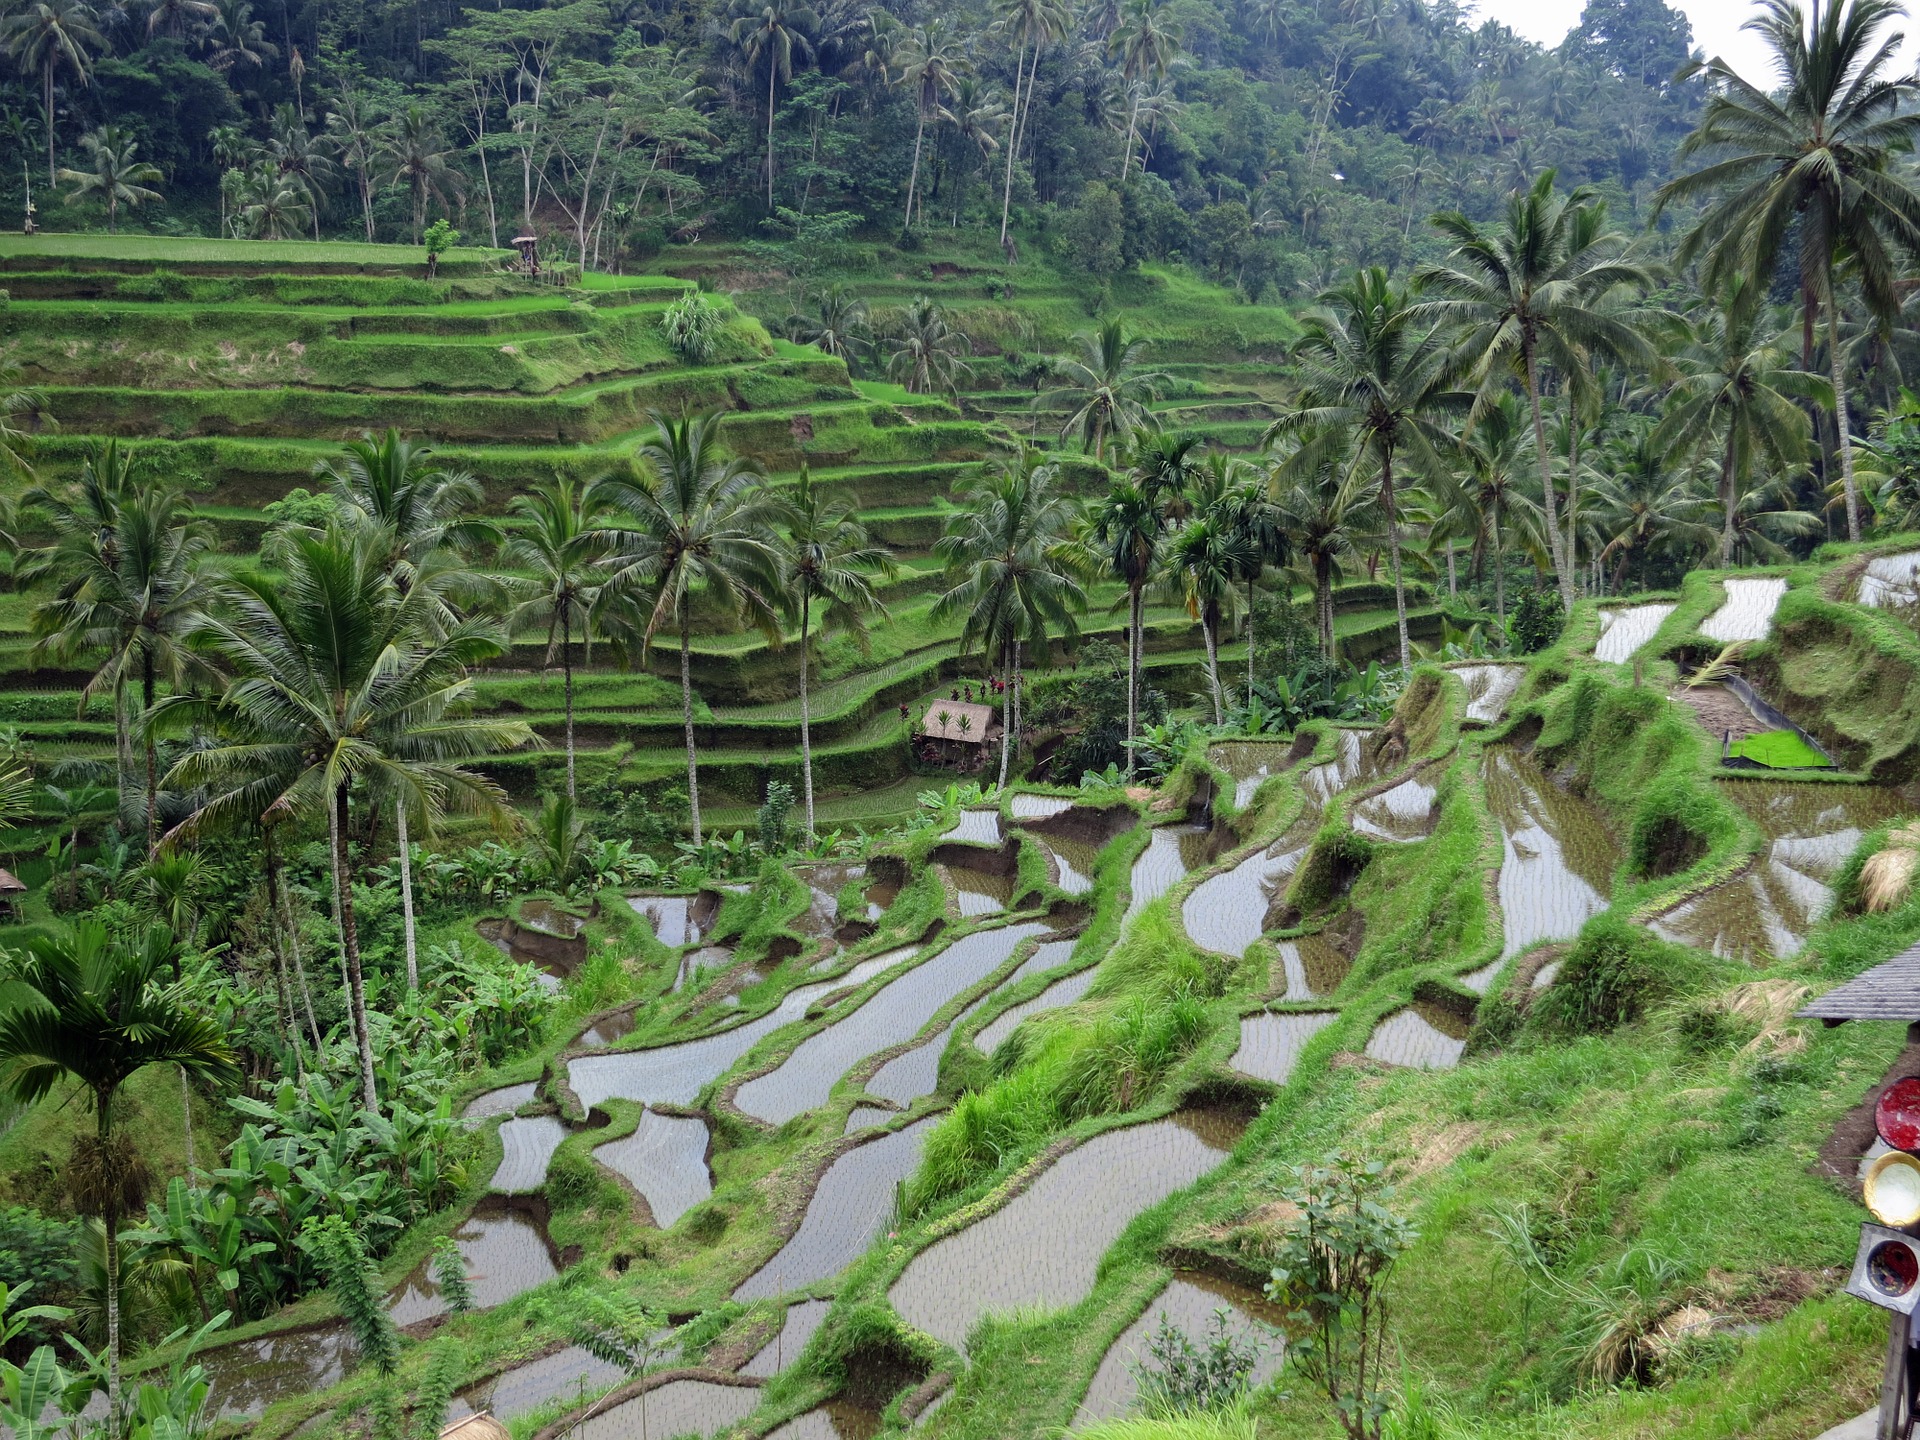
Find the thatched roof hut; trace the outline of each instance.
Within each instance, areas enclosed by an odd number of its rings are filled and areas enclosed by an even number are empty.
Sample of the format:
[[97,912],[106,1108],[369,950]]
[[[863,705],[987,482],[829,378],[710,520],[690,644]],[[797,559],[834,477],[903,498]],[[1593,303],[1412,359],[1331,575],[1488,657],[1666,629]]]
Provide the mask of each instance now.
[[498,1421],[488,1412],[482,1411],[450,1423],[440,1431],[440,1440],[510,1440],[510,1433],[505,1425]]
[[[990,737],[998,734],[999,726],[997,712],[987,704],[946,700],[937,700],[931,703],[921,724],[919,734],[926,738],[980,745],[986,744]],[[960,723],[964,716],[965,726]]]

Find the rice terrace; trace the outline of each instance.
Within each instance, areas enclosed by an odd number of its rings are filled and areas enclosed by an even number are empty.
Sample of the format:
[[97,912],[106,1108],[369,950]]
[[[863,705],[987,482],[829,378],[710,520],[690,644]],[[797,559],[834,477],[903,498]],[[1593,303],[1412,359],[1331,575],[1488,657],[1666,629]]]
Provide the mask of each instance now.
[[1906,1440],[1920,1411],[1920,401],[1909,385],[1920,258],[1920,78],[1892,0],[1584,0],[1525,34],[1449,0],[820,1],[0,1],[0,927],[0,1432],[19,1440],[1058,1440]]

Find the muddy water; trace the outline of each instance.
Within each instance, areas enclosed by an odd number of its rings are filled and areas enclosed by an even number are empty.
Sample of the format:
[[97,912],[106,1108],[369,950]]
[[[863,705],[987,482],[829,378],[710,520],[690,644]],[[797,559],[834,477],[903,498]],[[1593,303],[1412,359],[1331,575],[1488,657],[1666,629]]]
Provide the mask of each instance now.
[[874,1105],[860,1104],[853,1107],[843,1128],[843,1135],[850,1135],[860,1130],[887,1123],[896,1116],[898,1112]]
[[733,1386],[698,1380],[674,1380],[593,1416],[569,1432],[570,1440],[658,1440],[686,1435],[711,1436],[738,1423],[759,1406],[760,1393],[757,1387]]
[[1302,1050],[1310,1039],[1338,1017],[1337,1011],[1270,1013],[1245,1017],[1241,1021],[1239,1046],[1228,1063],[1243,1073],[1278,1084],[1284,1084],[1289,1078]]
[[1130,900],[1126,916],[1130,918],[1172,888],[1192,869],[1209,861],[1213,838],[1206,828],[1188,825],[1155,827],[1151,832],[1148,845],[1135,860],[1130,875]]
[[1431,832],[1435,787],[1418,778],[1410,778],[1399,785],[1356,804],[1351,811],[1353,828],[1360,833],[1376,839],[1395,842],[1421,839]]
[[861,1144],[841,1155],[825,1172],[795,1233],[769,1262],[736,1289],[733,1299],[748,1302],[811,1287],[837,1274],[865,1251],[892,1215],[896,1187],[918,1167],[926,1136],[937,1120],[933,1116]]
[[709,1139],[706,1125],[700,1119],[662,1115],[647,1109],[632,1135],[595,1148],[593,1158],[625,1178],[647,1201],[658,1227],[670,1228],[680,1216],[712,1194],[711,1178],[706,1159]]
[[1596,807],[1558,788],[1531,758],[1503,745],[1488,749],[1482,771],[1488,805],[1502,832],[1504,853],[1497,887],[1504,925],[1503,960],[1538,942],[1573,938],[1588,918],[1606,908],[1621,852]]
[[1304,844],[1289,843],[1298,838],[1291,832],[1267,850],[1257,852],[1228,871],[1205,879],[1188,895],[1182,906],[1182,920],[1192,941],[1217,953],[1238,956],[1262,933],[1272,903],[1305,854]]
[[1524,666],[1512,664],[1486,664],[1458,667],[1455,672],[1465,686],[1468,702],[1463,716],[1466,722],[1493,726],[1503,717],[1524,676]]
[[1860,580],[1857,600],[1861,605],[1882,608],[1903,608],[1920,603],[1920,550],[1891,556],[1877,557],[1870,561]]
[[1189,1111],[1169,1119],[1107,1132],[1062,1155],[1027,1188],[997,1211],[932,1245],[911,1261],[888,1293],[895,1310],[909,1323],[959,1349],[983,1314],[1024,1307],[1057,1308],[1077,1303],[1092,1289],[1101,1257],[1135,1216],[1219,1166],[1238,1137],[1239,1128],[1216,1113]]
[[1365,1048],[1367,1056],[1389,1064],[1411,1068],[1450,1068],[1457,1063],[1464,1049],[1470,1022],[1441,1007],[1417,1003],[1387,1017],[1376,1027]]
[[590,1107],[607,1098],[622,1098],[650,1104],[689,1104],[704,1086],[721,1075],[766,1035],[801,1017],[815,1000],[835,991],[856,986],[898,963],[909,951],[895,950],[864,960],[841,977],[792,989],[768,1014],[733,1029],[698,1039],[654,1048],[578,1058],[568,1062],[569,1083],[583,1104]]
[[343,1324],[210,1348],[196,1354],[195,1360],[207,1370],[211,1392],[210,1408],[213,1413],[251,1417],[261,1415],[269,1405],[292,1396],[309,1394],[339,1382],[358,1355],[357,1346]]
[[[475,1309],[493,1308],[558,1275],[557,1259],[545,1232],[535,1216],[496,1197],[488,1197],[452,1232],[469,1277]],[[395,1293],[388,1307],[395,1323],[404,1326],[444,1313],[446,1306],[428,1263],[424,1262]]]
[[1721,781],[1720,792],[1752,817],[1767,838],[1764,849],[1748,869],[1651,922],[1650,928],[1665,938],[1708,950],[1723,957],[1757,961],[1794,955],[1831,900],[1831,879],[1855,849],[1864,832],[1914,809],[1903,792],[1883,787],[1760,781]]
[[1197,1271],[1174,1279],[1106,1353],[1074,1418],[1072,1429],[1128,1414],[1138,1399],[1137,1370],[1151,1363],[1151,1341],[1164,1322],[1171,1323],[1201,1350],[1214,1332],[1215,1312],[1226,1311],[1226,1331],[1241,1347],[1253,1349],[1257,1356],[1251,1378],[1255,1385],[1262,1385],[1278,1374],[1284,1359],[1284,1341],[1278,1330],[1285,1313],[1251,1286]]
[[1021,820],[1047,819],[1062,813],[1071,808],[1075,802],[1071,798],[1023,794],[1016,794],[1011,798],[1010,807],[1013,818]]
[[1597,659],[1614,663],[1625,663],[1650,640],[1675,607],[1671,604],[1646,604],[1613,608],[1604,608],[1599,612],[1602,631],[1594,652]]
[[485,1092],[468,1103],[461,1113],[464,1119],[477,1119],[500,1115],[510,1115],[521,1106],[533,1100],[537,1089],[537,1082],[527,1082]]
[[1276,947],[1285,987],[1280,999],[1298,1001],[1317,998],[1333,993],[1351,968],[1351,961],[1339,951],[1319,931],[1276,943]]
[[1097,966],[1091,966],[1084,970],[1054,983],[1035,997],[1007,1009],[982,1028],[975,1038],[974,1044],[986,1054],[992,1054],[999,1046],[1027,1016],[1075,1003],[1086,993],[1097,973]]
[[551,1158],[567,1133],[560,1120],[551,1115],[504,1120],[499,1129],[503,1157],[494,1175],[491,1189],[504,1193],[518,1193],[536,1190],[544,1183]]
[[803,1300],[789,1307],[778,1334],[741,1367],[740,1374],[769,1379],[796,1360],[826,1317],[832,1305],[828,1300]]
[[1271,775],[1280,773],[1288,764],[1291,742],[1261,742],[1248,741],[1217,744],[1208,749],[1208,758],[1235,780],[1234,803],[1236,809],[1242,809],[1250,802],[1261,784]]
[[630,907],[648,921],[660,943],[673,948],[698,942],[701,936],[700,928],[691,918],[693,896],[635,896],[628,899]]
[[841,1399],[836,1399],[803,1414],[772,1432],[766,1440],[872,1440],[881,1430],[882,1418],[879,1412]]
[[1028,922],[969,934],[883,987],[853,1013],[805,1039],[778,1068],[739,1087],[735,1103],[748,1114],[776,1125],[826,1102],[833,1084],[859,1059],[911,1039],[951,998],[978,983],[1005,961],[1022,940],[1045,931],[1044,925]]
[[959,914],[964,918],[976,918],[1004,911],[1012,901],[1015,877],[991,874],[965,866],[947,865],[938,867],[954,888]]
[[1787,587],[1787,580],[1779,577],[1730,578],[1723,581],[1727,598],[1721,607],[1711,614],[1701,626],[1701,633],[1710,639],[1725,643],[1741,640],[1757,640],[1765,638],[1770,628],[1774,612]]
[[941,836],[946,840],[997,846],[1003,839],[1000,815],[997,809],[965,809],[960,812],[958,823]]
[[604,1048],[623,1038],[636,1027],[637,1008],[629,1008],[601,1018],[577,1035],[573,1044],[583,1048]]
[[582,1347],[571,1347],[516,1367],[466,1393],[460,1398],[470,1410],[485,1409],[504,1422],[560,1399],[581,1399],[585,1394],[602,1390],[626,1378],[626,1368],[597,1359]]
[[518,913],[519,922],[524,927],[562,938],[572,938],[584,932],[588,922],[585,918],[564,910],[547,901],[528,900],[521,903]]
[[807,910],[790,922],[790,928],[803,935],[820,936],[831,933],[840,922],[839,895],[842,889],[865,878],[865,866],[857,864],[821,864],[794,871],[795,876],[808,886],[810,896]]
[[1052,862],[1058,888],[1071,897],[1086,894],[1093,889],[1093,874],[1099,853],[1099,847],[1079,841],[1035,835],[1034,839]]
[[509,922],[501,917],[475,921],[474,929],[477,935],[513,961],[534,966],[540,973],[535,977],[538,984],[549,993],[557,993],[569,972],[568,968],[540,958],[515,945],[509,934]]

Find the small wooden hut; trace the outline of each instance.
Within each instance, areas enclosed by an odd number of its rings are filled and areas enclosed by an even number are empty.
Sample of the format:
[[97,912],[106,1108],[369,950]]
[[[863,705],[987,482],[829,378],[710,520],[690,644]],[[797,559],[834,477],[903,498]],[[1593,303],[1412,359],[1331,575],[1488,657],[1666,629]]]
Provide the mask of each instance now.
[[947,763],[956,763],[964,770],[981,762],[988,753],[988,746],[998,740],[1001,730],[997,711],[991,705],[942,699],[931,702],[914,736],[927,747],[929,759],[938,758]]
[[505,1425],[494,1418],[489,1412],[482,1411],[449,1423],[440,1432],[440,1440],[510,1440],[510,1433]]
[[17,898],[27,892],[28,887],[10,872],[0,868],[0,920],[11,920],[18,919]]

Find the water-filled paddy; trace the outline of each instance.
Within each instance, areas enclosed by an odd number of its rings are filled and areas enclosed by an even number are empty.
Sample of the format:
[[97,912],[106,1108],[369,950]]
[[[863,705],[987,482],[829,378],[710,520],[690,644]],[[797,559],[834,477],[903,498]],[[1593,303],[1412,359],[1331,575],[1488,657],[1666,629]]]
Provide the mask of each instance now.
[[974,1043],[984,1052],[991,1054],[1028,1015],[1075,1003],[1086,993],[1097,973],[1097,967],[1090,967],[1054,983],[1035,997],[1010,1007],[992,1020],[977,1033]]
[[807,1412],[773,1431],[766,1440],[872,1440],[882,1426],[879,1412],[837,1398]]
[[1235,781],[1234,804],[1236,809],[1244,809],[1264,781],[1287,767],[1292,742],[1231,741],[1213,745],[1207,750],[1209,760],[1227,773]]
[[1305,854],[1304,848],[1289,845],[1290,837],[1284,837],[1267,850],[1255,852],[1228,871],[1206,878],[1189,893],[1182,905],[1181,918],[1190,938],[1197,944],[1220,953],[1238,956],[1264,931],[1269,908]]
[[1920,550],[1873,558],[1860,578],[1857,600],[1863,606],[1881,608],[1899,608],[1920,604]]
[[1137,1371],[1151,1360],[1150,1342],[1165,1320],[1199,1346],[1214,1334],[1213,1321],[1216,1311],[1226,1313],[1226,1333],[1241,1345],[1257,1352],[1251,1380],[1259,1386],[1278,1374],[1284,1359],[1283,1337],[1277,1333],[1284,1313],[1252,1287],[1200,1271],[1174,1278],[1106,1353],[1074,1418],[1072,1429],[1128,1414],[1138,1399]]
[[1671,602],[1639,605],[1601,608],[1600,613],[1601,634],[1595,648],[1595,655],[1599,660],[1615,663],[1625,663],[1648,642],[1675,608]]
[[1470,1021],[1442,1007],[1423,1003],[1415,1004],[1388,1016],[1376,1027],[1364,1050],[1369,1057],[1389,1064],[1411,1068],[1449,1068],[1458,1063],[1470,1028]]
[[911,1261],[888,1293],[895,1309],[908,1323],[958,1348],[983,1314],[1027,1307],[1057,1308],[1078,1302],[1091,1290],[1101,1257],[1135,1215],[1200,1178],[1221,1163],[1238,1137],[1239,1127],[1216,1112],[1189,1111],[1172,1118],[1103,1133],[1061,1156],[1024,1190],[999,1209],[924,1250]]
[[1339,1017],[1335,1011],[1269,1013],[1245,1017],[1240,1021],[1240,1044],[1228,1063],[1243,1073],[1277,1084],[1286,1083],[1307,1041]]
[[[496,1197],[488,1197],[451,1233],[465,1266],[476,1309],[493,1308],[559,1274],[555,1255],[538,1215]],[[396,1324],[405,1326],[446,1312],[446,1305],[429,1263],[422,1262],[395,1293],[388,1308]]]
[[942,835],[945,840],[986,845],[999,845],[1003,838],[1000,815],[998,809],[984,808],[961,810],[957,824]]
[[1020,820],[1046,819],[1060,814],[1071,808],[1075,802],[1072,798],[1024,794],[1015,794],[1009,803],[1013,818]]
[[593,1158],[627,1180],[647,1201],[657,1226],[669,1228],[683,1213],[711,1195],[711,1176],[705,1159],[709,1141],[707,1126],[701,1119],[663,1115],[647,1109],[631,1135],[595,1148]]
[[463,1119],[479,1119],[499,1115],[509,1115],[525,1104],[533,1100],[537,1090],[537,1082],[527,1082],[485,1092],[469,1102],[462,1112]]
[[570,1346],[554,1353],[515,1367],[464,1394],[461,1399],[469,1410],[486,1409],[503,1422],[533,1411],[556,1399],[579,1397],[589,1392],[599,1391],[626,1377],[625,1368],[597,1358],[580,1346]]
[[1130,897],[1127,915],[1131,917],[1171,889],[1191,870],[1209,863],[1217,845],[1216,837],[1207,828],[1189,825],[1161,826],[1151,831],[1148,844],[1134,862],[1130,876]]
[[297,1331],[239,1343],[218,1346],[197,1353],[194,1358],[209,1374],[211,1409],[225,1415],[257,1416],[276,1401],[321,1390],[341,1380],[358,1355],[357,1346],[343,1323]]
[[1315,932],[1275,943],[1284,984],[1280,999],[1298,1001],[1323,997],[1335,991],[1351,967],[1351,961],[1322,934]]
[[1498,885],[1504,932],[1503,959],[1541,941],[1573,938],[1587,919],[1606,908],[1621,851],[1595,806],[1558,788],[1530,757],[1504,745],[1488,749],[1482,770],[1487,804],[1502,833],[1504,850]]
[[1057,887],[1069,896],[1084,895],[1092,890],[1094,869],[1099,853],[1098,847],[1084,842],[1049,836],[1035,836],[1036,841],[1052,862]]
[[536,1190],[544,1183],[551,1158],[566,1135],[565,1126],[552,1115],[504,1120],[499,1132],[503,1155],[492,1181],[492,1189],[504,1193],[517,1193]]
[[1495,725],[1504,715],[1525,674],[1525,667],[1517,664],[1483,664],[1456,667],[1455,672],[1466,689],[1468,702],[1464,714],[1465,721],[1485,725]]
[[1787,588],[1787,580],[1779,577],[1729,578],[1723,581],[1727,599],[1701,626],[1701,633],[1708,638],[1724,643],[1765,638],[1771,626],[1773,615]]
[[628,901],[633,910],[647,920],[660,944],[673,948],[699,942],[702,928],[693,917],[693,896],[633,896]]
[[851,1109],[842,1131],[842,1135],[850,1135],[860,1130],[887,1123],[900,1112],[876,1105],[858,1104]]
[[1430,831],[1436,790],[1432,785],[1416,777],[1357,803],[1351,808],[1352,825],[1356,832],[1376,839],[1396,842],[1423,839]]
[[931,1117],[857,1145],[837,1158],[825,1171],[794,1234],[771,1260],[734,1291],[735,1300],[754,1301],[810,1287],[837,1274],[865,1251],[892,1213],[896,1186],[917,1168],[926,1136],[936,1120]]
[[1043,924],[1026,922],[968,934],[883,987],[854,1012],[808,1037],[773,1071],[743,1084],[734,1099],[743,1112],[776,1125],[826,1102],[833,1085],[858,1060],[914,1037],[950,999],[976,984],[1006,961],[1021,941],[1045,931]]
[[1003,912],[1013,900],[1014,876],[991,873],[968,866],[950,864],[940,867],[954,890],[959,914],[967,920]]
[[590,1417],[570,1432],[570,1440],[657,1440],[685,1435],[708,1436],[739,1422],[759,1406],[760,1393],[757,1387],[726,1385],[704,1380],[681,1379],[669,1382]]
[[770,1379],[798,1357],[826,1317],[831,1305],[830,1301],[809,1299],[797,1302],[788,1308],[780,1329],[773,1338],[742,1367],[740,1374]]

